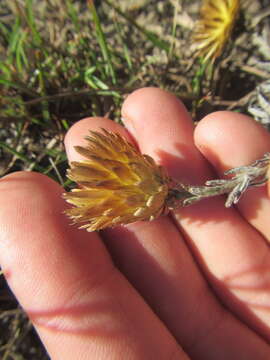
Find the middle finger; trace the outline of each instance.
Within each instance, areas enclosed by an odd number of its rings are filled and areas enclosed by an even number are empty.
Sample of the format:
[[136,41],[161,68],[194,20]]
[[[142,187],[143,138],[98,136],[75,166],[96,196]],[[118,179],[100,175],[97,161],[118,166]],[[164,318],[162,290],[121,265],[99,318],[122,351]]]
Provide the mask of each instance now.
[[[262,274],[254,269],[260,269],[262,264],[267,265],[266,260],[269,264],[268,248],[262,236],[249,224],[242,217],[235,208],[225,209],[223,198],[219,197],[210,199],[175,212],[175,220],[184,234],[193,254],[222,301],[226,303],[234,313],[245,321],[254,329],[270,339],[270,330],[268,326],[270,322],[269,312],[261,309],[257,288],[262,284],[267,284],[267,273]],[[193,125],[189,116],[175,97],[158,89],[143,89],[131,95],[126,101],[123,107],[123,114],[126,118],[125,122],[130,128],[131,123],[136,131],[138,142],[142,151],[147,153],[168,168],[170,175],[177,179],[190,184],[197,184],[212,176],[208,165],[194,144],[193,135]],[[235,278],[236,274],[244,274],[236,278],[232,287],[227,280]],[[259,304],[252,307],[252,303]]]

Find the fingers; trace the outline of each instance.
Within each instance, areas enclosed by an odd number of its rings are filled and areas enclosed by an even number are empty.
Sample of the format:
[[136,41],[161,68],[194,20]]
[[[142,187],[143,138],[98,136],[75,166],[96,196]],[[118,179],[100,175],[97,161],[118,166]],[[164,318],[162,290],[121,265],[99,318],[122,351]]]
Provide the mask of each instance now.
[[[244,115],[228,112],[218,112],[207,116],[198,126],[195,133],[195,140],[197,145],[207,159],[214,165],[216,170],[221,174],[229,168],[250,164],[263,156],[266,152],[270,150],[270,136],[267,131],[252,119]],[[269,247],[262,241],[254,241],[250,249],[250,253],[248,257],[242,257],[241,264],[241,268],[225,278],[226,284],[235,293],[244,300],[250,310],[254,313],[267,325],[268,331],[264,331],[269,337],[270,318],[269,314],[270,294],[269,287],[270,283],[269,279],[270,257]],[[238,204],[237,207],[242,215],[250,223],[263,235],[266,241],[270,240],[269,218],[270,210],[270,200],[267,194],[266,186],[256,188],[248,189]],[[247,246],[248,244],[247,238],[243,238],[243,244]]]
[[[211,114],[204,118],[196,128],[195,139],[196,144],[205,157],[210,161],[222,177],[223,172],[233,167],[250,164],[263,156],[266,152],[270,151],[270,134],[260,125],[250,118],[244,115],[230,112],[223,111]],[[269,215],[270,213],[270,200],[267,194],[266,186],[249,189],[243,196],[237,206],[243,216],[266,237],[270,241]]]
[[[196,258],[221,297],[233,310],[255,328],[260,330],[265,336],[269,336],[268,324],[270,319],[268,313],[262,310],[263,306],[268,304],[267,296],[265,304],[262,304],[263,300],[258,298],[257,288],[263,284],[264,294],[268,296],[268,291],[264,286],[268,281],[267,274],[254,270],[268,263],[268,249],[262,237],[233,209],[225,209],[223,199],[212,199],[176,212],[176,220],[184,232]],[[152,156],[160,163],[167,167],[171,175],[182,181],[197,184],[211,176],[209,168],[193,142],[193,128],[191,120],[181,104],[173,96],[158,89],[142,89],[132,94],[126,101],[123,107],[123,117],[126,125],[136,137],[142,151]],[[241,286],[245,288],[245,291],[240,291]],[[258,306],[251,306],[252,301]]]
[[160,355],[162,359],[174,358],[187,359],[174,340],[152,312],[113,265],[103,244],[97,234],[79,230],[70,224],[63,212],[65,205],[61,196],[62,190],[56,183],[42,175],[34,173],[16,173],[1,179],[0,184],[0,263],[9,284],[20,302],[30,316],[52,359],[90,359],[119,359],[123,357],[130,359],[153,359]]
[[[252,358],[262,342],[254,337],[251,332],[241,325],[234,319],[217,303],[215,298],[210,293],[207,285],[198,270],[183,240],[175,227],[168,218],[163,217],[151,222],[139,222],[123,227],[117,227],[102,233],[106,238],[106,243],[119,267],[161,318],[181,344],[194,359],[215,359],[218,353],[220,359],[233,358]],[[120,133],[125,137],[130,138],[123,128],[107,119],[96,118],[82,120],[73,126],[67,134],[65,143],[70,160],[79,160],[78,155],[70,151],[74,146],[82,143],[83,139],[90,129],[95,130],[102,128]],[[244,346],[244,337],[237,335],[243,332],[249,340],[248,347]],[[167,110],[170,117],[174,111],[169,105]],[[153,142],[154,136],[150,136],[147,140]],[[263,345],[262,353],[266,350]],[[211,332],[211,336],[205,335]]]

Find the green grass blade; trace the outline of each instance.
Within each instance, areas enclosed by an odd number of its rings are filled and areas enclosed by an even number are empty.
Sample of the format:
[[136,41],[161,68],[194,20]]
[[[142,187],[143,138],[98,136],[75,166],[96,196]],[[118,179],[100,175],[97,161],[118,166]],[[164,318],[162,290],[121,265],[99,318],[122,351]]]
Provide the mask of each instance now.
[[16,50],[16,62],[17,68],[20,73],[22,73],[25,67],[28,67],[28,60],[24,50],[24,45],[27,34],[26,32],[22,32],[20,37],[18,40],[18,42]]
[[165,41],[161,39],[155,34],[145,29],[129,16],[124,13],[109,0],[102,0],[106,3],[111,7],[122,17],[133,25],[133,26],[147,37],[153,45],[161,49],[166,51],[168,53],[170,49],[170,48],[169,44]]
[[21,153],[17,151],[8,145],[1,141],[0,142],[0,147],[1,147],[15,156],[21,160],[29,164],[33,164],[33,168],[34,168],[38,171],[43,173],[44,171],[44,169],[40,166],[34,163],[34,161],[30,160],[28,157]]
[[79,21],[78,14],[73,4],[70,0],[66,0],[66,3],[68,12],[77,32],[79,33],[80,31],[80,23]]
[[116,21],[114,22],[117,33],[119,35],[119,39],[123,48],[123,54],[125,59],[127,63],[127,65],[129,70],[132,70],[133,67],[131,58],[130,51],[128,47],[124,41],[123,36],[122,38],[121,28],[119,24]]
[[4,37],[7,42],[9,37],[9,32],[6,26],[0,21],[0,28],[1,36],[3,36]]
[[102,54],[104,60],[108,67],[108,73],[111,77],[113,85],[114,84],[116,84],[116,76],[112,62],[112,55],[109,49],[104,32],[103,32],[101,24],[100,19],[96,10],[96,8],[93,0],[88,0],[88,5],[92,15],[95,26],[96,31],[96,35]]
[[33,8],[33,0],[26,0],[26,4],[25,2],[26,8],[26,20],[31,31],[32,32],[34,44],[38,47],[40,47],[42,43],[42,40],[40,35],[37,30],[35,21],[34,17]]

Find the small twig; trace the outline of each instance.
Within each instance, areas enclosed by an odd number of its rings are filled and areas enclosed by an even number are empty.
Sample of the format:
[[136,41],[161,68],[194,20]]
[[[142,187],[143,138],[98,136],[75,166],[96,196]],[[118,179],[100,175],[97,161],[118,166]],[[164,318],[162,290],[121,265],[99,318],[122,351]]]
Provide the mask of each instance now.
[[241,70],[250,74],[252,74],[260,77],[264,79],[268,79],[269,77],[269,73],[252,66],[241,64],[235,64],[238,65]]
[[224,194],[228,194],[225,206],[229,207],[237,203],[245,191],[250,187],[264,185],[268,179],[267,172],[270,162],[270,153],[266,153],[262,158],[247,166],[236,167],[225,172],[224,175],[233,175],[233,177],[226,179],[220,179],[207,181],[203,186],[184,185],[180,184],[179,187],[171,190],[171,195],[173,207],[175,207],[175,203],[179,200],[179,206],[187,206],[206,198]]
[[49,157],[49,161],[51,164],[51,165],[55,172],[59,181],[62,186],[64,185],[64,181],[54,161],[51,157]]
[[254,89],[247,94],[241,98],[233,102],[232,103],[228,108],[227,110],[231,110],[238,106],[243,106],[247,104],[250,100],[256,93],[256,89]]

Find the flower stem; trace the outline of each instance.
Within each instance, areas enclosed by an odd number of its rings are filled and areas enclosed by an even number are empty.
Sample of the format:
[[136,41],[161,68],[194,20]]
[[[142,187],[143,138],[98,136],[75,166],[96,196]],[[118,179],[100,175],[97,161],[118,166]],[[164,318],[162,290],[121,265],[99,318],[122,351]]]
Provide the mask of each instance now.
[[267,172],[270,164],[270,153],[266,153],[262,158],[247,166],[243,166],[231,169],[225,172],[224,175],[233,175],[232,177],[225,179],[219,179],[207,181],[204,186],[196,186],[179,184],[174,188],[170,190],[169,198],[171,198],[169,206],[172,208],[183,206],[187,206],[206,198],[224,194],[228,194],[225,204],[226,208],[237,203],[245,191],[250,187],[263,185],[267,182],[268,178]]

